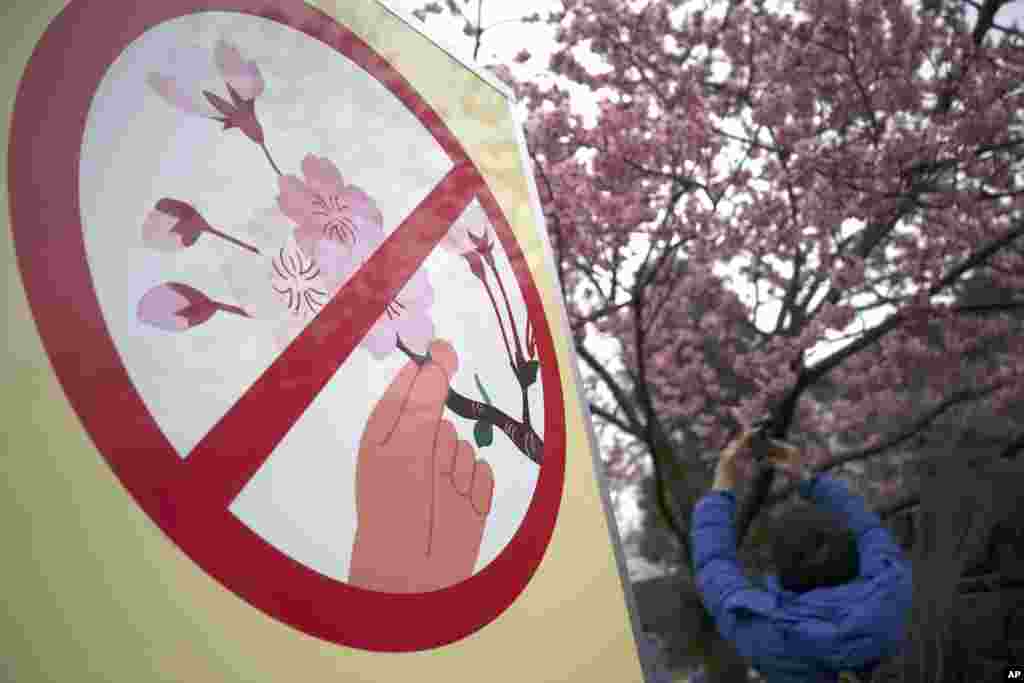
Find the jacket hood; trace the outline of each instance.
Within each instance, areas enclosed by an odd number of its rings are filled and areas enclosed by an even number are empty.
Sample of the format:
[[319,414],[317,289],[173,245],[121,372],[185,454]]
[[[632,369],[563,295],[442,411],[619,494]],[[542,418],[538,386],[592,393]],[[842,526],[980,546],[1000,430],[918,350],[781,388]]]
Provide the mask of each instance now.
[[[856,668],[866,663],[865,653],[878,640],[880,625],[886,624],[898,628],[901,620],[879,619],[879,606],[887,606],[896,613],[905,608],[906,598],[900,598],[905,592],[909,597],[909,590],[902,590],[902,581],[893,582],[893,577],[862,578],[840,586],[797,593],[782,589],[774,575],[767,580],[769,589],[776,597],[775,618],[784,638],[794,651],[799,651],[806,657],[825,662],[836,668]],[[873,659],[878,655],[874,653],[866,659]]]

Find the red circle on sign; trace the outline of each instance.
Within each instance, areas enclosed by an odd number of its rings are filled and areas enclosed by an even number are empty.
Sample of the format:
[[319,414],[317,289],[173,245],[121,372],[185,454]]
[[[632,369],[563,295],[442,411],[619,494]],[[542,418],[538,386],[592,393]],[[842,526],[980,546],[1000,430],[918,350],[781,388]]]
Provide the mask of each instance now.
[[[309,634],[339,644],[377,651],[409,651],[439,647],[466,636],[497,618],[521,593],[539,564],[553,534],[564,481],[564,405],[554,346],[540,297],[506,219],[474,164],[441,120],[398,72],[361,40],[329,16],[296,0],[277,0],[272,8],[257,0],[144,2],[125,12],[112,4],[75,0],[56,17],[40,40],[25,70],[15,102],[9,151],[9,185],[13,238],[26,291],[42,341],[69,400],[102,456],[144,511],[194,561],[224,586],[267,614]],[[424,202],[428,209],[407,219],[370,259],[388,268],[364,268],[352,279],[361,278],[360,288],[344,288],[311,325],[317,332],[300,336],[183,461],[152,417],[132,383],[107,329],[87,262],[79,202],[79,159],[90,103],[105,73],[130,43],[160,23],[203,10],[238,12],[279,22],[323,42],[364,69],[392,92],[427,128],[454,163],[454,168]],[[453,221],[473,197],[483,206],[511,262],[535,330],[543,380],[545,429],[543,459],[533,497],[516,534],[493,561],[463,582],[433,593],[395,594],[363,590],[325,576],[289,557],[249,529],[227,507],[270,452],[237,448],[239,431],[255,442],[275,444],[348,356],[321,358],[323,346],[351,349],[448,228],[436,226],[438,215]],[[330,316],[350,309],[353,302],[377,312],[360,325],[331,325]],[[301,374],[294,373],[295,359],[301,359]]]

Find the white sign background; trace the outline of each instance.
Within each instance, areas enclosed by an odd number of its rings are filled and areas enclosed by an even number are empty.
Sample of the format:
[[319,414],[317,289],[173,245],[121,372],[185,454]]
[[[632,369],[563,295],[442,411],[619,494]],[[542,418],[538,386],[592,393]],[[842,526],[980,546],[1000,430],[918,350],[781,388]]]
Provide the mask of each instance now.
[[[178,334],[140,325],[136,313],[139,298],[152,287],[171,280],[187,284],[224,303],[242,305],[231,282],[260,258],[207,234],[189,249],[171,254],[152,251],[140,242],[141,224],[159,198],[170,197],[191,203],[213,227],[257,246],[265,255],[282,247],[293,226],[276,208],[277,176],[259,149],[238,130],[222,131],[219,123],[179,112],[154,93],[145,80],[153,71],[175,76],[184,88],[191,82],[227,97],[213,63],[213,46],[222,38],[259,66],[267,87],[255,104],[271,152],[284,173],[298,175],[301,159],[309,153],[331,159],[347,181],[365,190],[383,211],[385,235],[391,233],[451,168],[451,162],[420,122],[382,85],[331,48],[289,27],[250,15],[206,11],[158,25],[133,42],[106,74],[90,107],[80,164],[81,211],[89,265],[106,322],[134,386],[170,442],[183,458],[280,353],[273,322],[219,313],[206,323]],[[360,347],[354,352],[234,502],[230,510],[257,533],[290,556],[328,576],[345,581],[355,528],[354,473],[359,440],[369,412],[406,359],[399,351],[380,362]],[[482,401],[472,376],[477,373],[497,407],[519,419],[521,399],[486,292],[462,259],[438,248],[424,264],[435,296],[431,313],[436,337],[451,341],[461,360],[451,386],[467,397]],[[519,526],[535,487],[538,469],[497,429],[493,446],[477,451],[494,469],[495,491],[477,565],[478,572],[504,548]],[[522,335],[527,311],[504,252],[497,246],[494,252]],[[543,435],[543,389],[539,381],[530,391],[532,424]],[[473,423],[448,413],[461,438],[473,443]],[[476,201],[459,221],[487,222]]]

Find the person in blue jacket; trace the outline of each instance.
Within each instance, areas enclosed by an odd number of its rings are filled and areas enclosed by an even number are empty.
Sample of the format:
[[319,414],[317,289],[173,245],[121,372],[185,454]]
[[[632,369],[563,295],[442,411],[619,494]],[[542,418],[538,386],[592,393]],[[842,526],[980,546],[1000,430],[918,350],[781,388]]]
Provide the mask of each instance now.
[[749,461],[751,432],[746,432],[730,444],[720,457],[711,491],[698,501],[691,521],[691,535],[696,585],[718,629],[769,683],[832,683],[845,671],[866,682],[881,661],[897,652],[904,638],[912,598],[911,567],[878,516],[868,510],[861,498],[852,494],[842,482],[811,472],[797,448],[775,442],[768,456],[776,467],[797,481],[800,495],[814,504],[800,507],[780,521],[781,533],[772,550],[778,574],[766,578],[765,585],[757,586],[746,577],[738,561],[735,530],[736,498],[734,490],[743,472],[743,460]]

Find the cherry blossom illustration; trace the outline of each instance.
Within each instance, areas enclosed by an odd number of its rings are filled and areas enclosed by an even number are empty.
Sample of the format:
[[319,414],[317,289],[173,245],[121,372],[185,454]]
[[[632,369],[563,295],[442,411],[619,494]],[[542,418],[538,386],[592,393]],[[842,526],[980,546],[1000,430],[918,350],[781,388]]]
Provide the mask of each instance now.
[[142,230],[142,240],[145,245],[158,251],[171,252],[177,251],[193,246],[203,233],[209,233],[247,250],[259,253],[257,248],[222,232],[212,227],[195,208],[185,202],[170,198],[164,198],[158,201],[143,223]]
[[316,315],[327,301],[328,292],[320,277],[320,270],[316,262],[299,249],[282,247],[272,259],[270,276],[271,288],[287,313],[298,318],[310,318]]
[[[461,222],[454,225],[441,243],[442,247],[464,259],[473,275],[481,284],[485,290],[501,332],[502,341],[510,364],[520,385],[522,393],[523,425],[530,427],[528,396],[529,389],[537,380],[540,364],[537,358],[536,340],[531,322],[528,317],[525,324],[524,335],[521,342],[509,297],[494,257],[494,241],[488,231],[488,226],[482,223],[474,227],[471,222]],[[489,281],[490,277],[494,279],[505,306],[505,318]],[[478,377],[477,382],[481,392],[489,404],[485,391]],[[505,329],[507,324],[511,332],[511,343]],[[480,433],[487,435],[486,429]],[[482,438],[478,434],[478,444]]]
[[302,250],[293,235],[288,235],[276,249],[271,250],[260,258],[241,259],[231,263],[224,271],[229,285],[238,302],[251,318],[270,322],[274,327],[274,341],[279,351],[287,347],[291,342],[324,307],[337,287],[332,289],[328,284],[317,261]]
[[429,314],[429,310],[434,301],[434,294],[425,270],[420,268],[389,305],[384,316],[380,318],[360,344],[372,355],[380,360],[400,349],[422,350],[424,354],[429,344],[434,338],[434,324]]
[[219,40],[213,51],[213,61],[227,91],[230,101],[209,90],[203,90],[195,83],[180,84],[178,75],[167,75],[158,71],[151,72],[147,81],[152,90],[173,107],[186,114],[199,116],[220,122],[225,130],[236,128],[243,132],[247,137],[262,148],[268,160],[277,173],[281,173],[266,145],[263,128],[256,114],[255,101],[264,91],[265,83],[259,68],[254,62],[246,61],[237,47],[224,40]]
[[[541,362],[531,319],[517,320],[510,293],[496,259],[496,240],[487,218],[478,216],[456,222],[439,246],[457,257],[456,267],[467,267],[480,288],[459,301],[492,313],[498,329],[493,348],[473,351],[503,354],[519,388],[520,419],[501,409],[488,390],[487,377],[472,373],[479,400],[460,393],[450,385],[459,365],[456,343],[440,340],[433,311],[437,298],[428,268],[421,265],[397,292],[358,344],[377,363],[396,355],[407,359],[369,415],[356,458],[356,510],[358,519],[349,581],[368,590],[415,592],[440,589],[468,578],[477,560],[484,526],[493,504],[494,472],[475,450],[493,447],[497,430],[527,459],[539,466],[543,461],[543,441],[531,422],[529,393],[538,382]],[[222,122],[224,130],[235,128],[261,147],[276,176],[276,188],[254,188],[257,205],[273,202],[260,248],[213,227],[193,205],[178,198],[161,198],[141,221],[143,245],[170,255],[199,245],[200,236],[207,233],[237,246],[223,270],[236,303],[219,302],[192,286],[174,281],[149,289],[137,304],[138,321],[161,330],[184,334],[221,312],[233,314],[242,324],[270,324],[276,349],[283,353],[343,288],[355,286],[353,276],[365,266],[386,238],[384,214],[375,198],[358,183],[359,167],[342,169],[329,157],[307,152],[295,173],[284,173],[267,150],[264,128],[256,116],[255,102],[268,87],[257,64],[246,60],[237,46],[219,39],[211,54],[229,99],[191,83],[182,75],[151,71],[147,85],[178,111]],[[459,440],[446,413],[470,422],[475,446]]]
[[186,330],[205,323],[217,312],[222,311],[249,318],[247,313],[239,307],[214,301],[198,290],[180,283],[168,282],[150,289],[140,300],[137,311],[140,322],[168,331],[177,332]]
[[308,254],[314,255],[317,241],[326,240],[338,242],[365,256],[383,240],[383,216],[373,199],[357,186],[346,184],[337,166],[328,159],[310,154],[301,161],[302,178],[292,174],[280,176],[278,202],[281,209],[296,225],[296,234],[300,244]]

